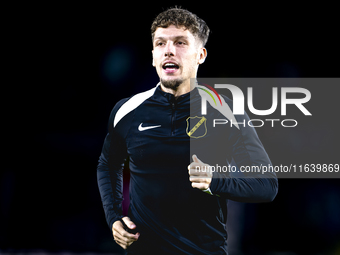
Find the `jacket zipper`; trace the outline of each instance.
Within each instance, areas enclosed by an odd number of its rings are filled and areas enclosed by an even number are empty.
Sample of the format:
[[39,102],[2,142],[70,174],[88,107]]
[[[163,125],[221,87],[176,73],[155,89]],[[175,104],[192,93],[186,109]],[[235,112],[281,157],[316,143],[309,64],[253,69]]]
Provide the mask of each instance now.
[[174,136],[174,130],[175,132],[174,128],[175,114],[175,110],[176,106],[174,101],[172,101],[171,104],[172,111],[171,124],[171,136]]

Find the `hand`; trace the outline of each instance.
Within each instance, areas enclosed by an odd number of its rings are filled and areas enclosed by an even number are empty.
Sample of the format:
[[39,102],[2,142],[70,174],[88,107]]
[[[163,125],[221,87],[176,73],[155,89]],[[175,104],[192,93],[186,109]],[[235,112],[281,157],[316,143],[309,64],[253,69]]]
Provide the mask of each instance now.
[[[113,222],[112,228],[113,236],[116,243],[120,245],[123,249],[127,249],[133,242],[137,241],[140,235],[139,233],[133,234],[130,233],[124,229],[124,226],[120,220]],[[129,229],[135,229],[136,225],[131,221],[129,217],[123,217],[122,219],[126,225]]]
[[189,174],[190,178],[188,179],[193,183],[191,184],[193,188],[197,188],[201,190],[205,190],[209,188],[212,178],[212,174],[211,169],[208,164],[204,164],[201,160],[198,159],[196,155],[192,156],[193,161],[188,167]]

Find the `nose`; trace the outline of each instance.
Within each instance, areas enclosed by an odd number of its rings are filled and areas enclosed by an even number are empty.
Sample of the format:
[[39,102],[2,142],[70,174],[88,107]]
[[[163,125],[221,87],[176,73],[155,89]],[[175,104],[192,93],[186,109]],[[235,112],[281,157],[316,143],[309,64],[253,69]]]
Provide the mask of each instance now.
[[174,44],[170,41],[168,41],[165,48],[164,56],[166,57],[175,56],[175,49]]

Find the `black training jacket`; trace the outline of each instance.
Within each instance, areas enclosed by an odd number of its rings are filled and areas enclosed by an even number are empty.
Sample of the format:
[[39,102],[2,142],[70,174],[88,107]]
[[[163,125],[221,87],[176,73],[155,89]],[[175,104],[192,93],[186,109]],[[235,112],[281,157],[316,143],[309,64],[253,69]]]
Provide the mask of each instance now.
[[[105,139],[97,170],[98,184],[108,225],[111,229],[114,222],[123,217],[122,210],[122,171],[125,160],[129,158],[130,178],[130,203],[128,215],[135,224],[140,235],[139,240],[133,243],[128,249],[129,254],[227,254],[227,234],[226,230],[227,200],[243,202],[268,202],[273,200],[277,193],[278,185],[275,173],[239,172],[247,166],[269,166],[271,162],[253,127],[248,125],[249,117],[245,115],[228,115],[229,119],[218,109],[217,104],[232,107],[232,101],[227,97],[215,94],[211,89],[199,85],[190,92],[176,98],[171,94],[163,92],[159,84],[154,88],[120,101],[114,107],[109,118],[108,133]],[[193,153],[204,163],[215,166],[209,194],[191,187],[187,167],[192,161]],[[202,115],[201,108],[202,98],[205,94],[209,98],[206,115]],[[237,171],[233,173],[223,171],[231,163]],[[234,117],[234,125],[229,124]],[[214,97],[216,101],[210,101]]]

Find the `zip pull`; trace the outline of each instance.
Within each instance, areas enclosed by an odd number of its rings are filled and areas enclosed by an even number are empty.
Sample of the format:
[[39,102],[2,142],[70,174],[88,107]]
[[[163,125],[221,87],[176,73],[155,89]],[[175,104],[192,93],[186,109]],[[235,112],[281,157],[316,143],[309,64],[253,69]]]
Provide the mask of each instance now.
[[175,99],[173,97],[170,102],[171,104],[171,108],[174,109],[175,109],[175,105],[176,107],[175,103]]

